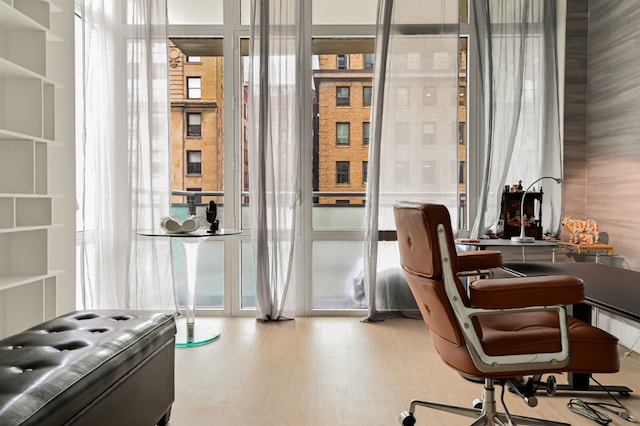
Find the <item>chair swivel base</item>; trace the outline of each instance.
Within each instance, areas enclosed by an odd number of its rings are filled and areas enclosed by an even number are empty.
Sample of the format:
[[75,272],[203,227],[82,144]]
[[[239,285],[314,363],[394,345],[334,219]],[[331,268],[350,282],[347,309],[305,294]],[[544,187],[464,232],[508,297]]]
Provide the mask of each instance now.
[[403,411],[400,415],[400,422],[402,426],[413,426],[417,423],[414,414],[416,406],[421,406],[468,417],[476,419],[471,424],[471,426],[483,425],[492,426],[503,426],[508,424],[527,425],[570,426],[570,424],[548,420],[516,415],[510,415],[505,413],[497,412],[493,384],[491,379],[485,379],[485,386],[482,403],[482,408],[474,408],[458,406],[422,400],[411,400],[409,411]]

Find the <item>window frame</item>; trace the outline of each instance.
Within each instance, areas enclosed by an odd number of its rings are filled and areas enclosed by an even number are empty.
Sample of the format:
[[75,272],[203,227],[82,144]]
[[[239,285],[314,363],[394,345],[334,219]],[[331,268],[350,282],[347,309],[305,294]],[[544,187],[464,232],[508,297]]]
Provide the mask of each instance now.
[[[202,99],[202,76],[186,76],[186,94],[187,99]],[[193,85],[193,83],[198,82],[197,87]],[[197,92],[198,96],[193,96]]]
[[[202,176],[202,151],[198,149],[187,149],[185,152],[186,158],[185,156],[185,161],[187,176]],[[199,161],[190,161],[192,160],[191,156],[199,155]]]
[[[202,112],[187,111],[185,119],[186,123],[186,136],[192,138],[197,138],[202,137]],[[195,116],[199,116],[199,124],[195,125],[190,123],[190,119]],[[196,126],[198,130],[197,132],[193,132],[191,128],[195,128]]]
[[[336,107],[349,107],[350,105],[351,91],[351,87],[349,86],[336,86]],[[346,96],[341,96],[339,92],[346,91]]]
[[[350,122],[336,122],[336,146],[350,146]],[[342,135],[340,129],[343,129],[346,128],[346,139],[344,139],[345,135]],[[341,140],[341,135],[343,138]]]
[[[350,161],[336,161],[336,185],[350,185]],[[346,176],[346,181],[343,180]]]

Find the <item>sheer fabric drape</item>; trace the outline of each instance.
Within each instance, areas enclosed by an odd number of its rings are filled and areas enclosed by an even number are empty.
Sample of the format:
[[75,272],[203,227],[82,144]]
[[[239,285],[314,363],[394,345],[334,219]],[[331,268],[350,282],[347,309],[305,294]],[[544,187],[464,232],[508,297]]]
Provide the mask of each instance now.
[[166,11],[166,0],[84,0],[82,7],[82,58],[78,105],[82,110],[80,117],[82,132],[77,145],[78,239],[78,276],[80,291],[78,305],[83,308],[115,308],[176,310],[168,239],[139,237],[136,231],[157,227],[161,217],[168,214],[170,206],[169,125]]
[[[541,176],[562,177],[562,149],[560,135],[557,48],[556,2],[552,0],[471,0],[471,9],[474,32],[472,39],[476,45],[479,76],[478,92],[480,96],[477,109],[479,128],[477,135],[482,160],[480,190],[476,218],[471,235],[476,237],[491,229],[496,230],[503,187],[522,180],[525,188]],[[542,209],[543,229],[553,234],[559,233],[562,216],[562,186],[550,180],[540,181],[544,191]]]
[[300,201],[300,144],[305,139],[301,134],[301,116],[303,95],[301,41],[305,2],[294,0],[251,0],[251,32],[249,78],[249,144],[250,208],[252,224],[252,239],[256,280],[256,315],[259,320],[291,319],[295,316],[294,260],[298,225],[298,209]]
[[458,2],[435,0],[419,0],[407,1],[379,0],[372,110],[372,133],[370,137],[365,230],[364,277],[369,310],[367,320],[377,320],[392,316],[419,316],[418,310],[401,270],[396,241],[383,241],[395,233],[379,233],[386,230],[396,230],[392,204],[398,201],[412,200],[445,204],[449,209],[455,228],[458,216],[458,62],[459,43],[458,24]]

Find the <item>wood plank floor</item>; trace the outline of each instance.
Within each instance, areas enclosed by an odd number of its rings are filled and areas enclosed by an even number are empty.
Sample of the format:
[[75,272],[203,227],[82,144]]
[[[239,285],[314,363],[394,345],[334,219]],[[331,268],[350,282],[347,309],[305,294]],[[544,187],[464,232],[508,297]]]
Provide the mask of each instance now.
[[[222,425],[290,426],[387,426],[399,424],[398,417],[413,397],[468,406],[481,395],[481,386],[465,380],[443,363],[431,345],[427,328],[421,320],[397,319],[376,323],[362,323],[359,318],[342,317],[320,318],[298,318],[293,321],[273,323],[259,323],[253,318],[226,318],[197,319],[214,322],[223,333],[218,341],[200,347],[176,349],[176,395],[170,426]],[[588,401],[614,402],[604,393],[569,394],[561,391],[551,398],[539,393],[539,406],[531,408],[507,390],[505,398],[510,413],[534,417],[543,417],[576,425],[594,425],[594,422],[569,411],[565,406],[570,397],[577,395]],[[640,394],[640,355],[635,354],[621,361],[621,370],[618,374],[595,376],[603,384],[628,386]],[[416,413],[417,425],[469,425],[471,419],[418,407]],[[634,417],[640,418],[640,397],[633,393],[620,399]],[[610,425],[630,424],[616,417]],[[566,383],[566,378],[559,374],[557,383]]]

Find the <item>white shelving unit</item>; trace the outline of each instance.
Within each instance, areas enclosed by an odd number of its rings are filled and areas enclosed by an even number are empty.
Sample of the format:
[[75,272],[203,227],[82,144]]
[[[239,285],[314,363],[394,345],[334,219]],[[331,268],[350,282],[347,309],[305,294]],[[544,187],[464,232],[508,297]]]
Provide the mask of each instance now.
[[56,84],[47,78],[47,44],[54,38],[50,33],[51,6],[49,0],[0,0],[0,338],[16,333],[43,321],[55,317],[56,305],[56,272],[49,269],[49,231],[56,226],[52,221],[53,204],[56,197],[48,192],[48,154],[50,147],[56,144],[55,115]]

